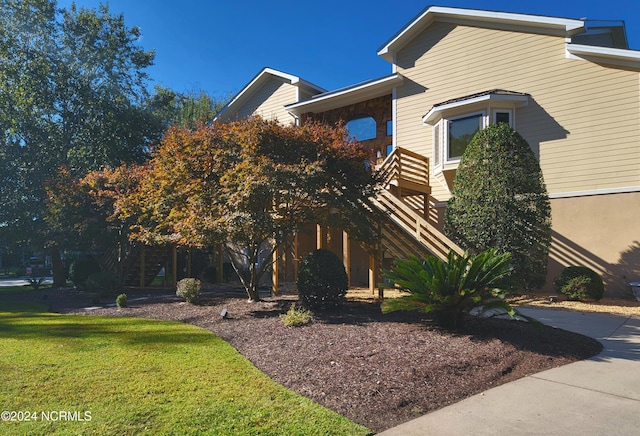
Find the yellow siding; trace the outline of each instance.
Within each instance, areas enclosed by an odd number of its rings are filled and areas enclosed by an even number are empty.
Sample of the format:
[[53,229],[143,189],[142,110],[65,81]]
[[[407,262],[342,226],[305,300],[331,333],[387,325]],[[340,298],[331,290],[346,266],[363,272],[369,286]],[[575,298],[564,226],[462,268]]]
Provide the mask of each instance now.
[[277,119],[283,124],[289,124],[293,122],[293,117],[285,110],[284,106],[293,103],[297,102],[297,87],[288,83],[286,83],[274,77],[261,87],[259,91],[252,95],[250,99],[246,101],[238,111],[238,118],[244,118],[253,115],[259,115],[266,119]]
[[[566,59],[564,38],[553,36],[471,27],[446,23],[435,23],[397,54],[398,72],[406,77],[405,84],[397,89],[397,144],[432,158],[432,126],[422,126],[422,118],[433,105],[450,99],[496,88],[529,93],[532,97],[529,105],[516,110],[516,127],[538,156],[550,194],[622,187],[640,186],[640,72],[627,69],[608,67],[577,59]],[[432,176],[433,195],[436,201],[446,201],[450,195],[445,186]]]

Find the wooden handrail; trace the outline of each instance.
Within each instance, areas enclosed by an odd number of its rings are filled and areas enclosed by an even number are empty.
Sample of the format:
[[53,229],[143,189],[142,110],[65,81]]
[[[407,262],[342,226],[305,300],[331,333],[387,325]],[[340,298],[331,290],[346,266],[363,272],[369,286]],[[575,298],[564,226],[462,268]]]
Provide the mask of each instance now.
[[400,199],[387,191],[381,191],[373,202],[380,209],[388,213],[388,218],[430,252],[444,260],[450,250],[454,250],[457,254],[464,255],[464,250],[452,241],[409,206]]
[[404,180],[428,186],[429,182],[429,159],[415,152],[400,147],[396,147],[379,166],[377,170],[381,177],[385,188],[389,186],[393,180]]

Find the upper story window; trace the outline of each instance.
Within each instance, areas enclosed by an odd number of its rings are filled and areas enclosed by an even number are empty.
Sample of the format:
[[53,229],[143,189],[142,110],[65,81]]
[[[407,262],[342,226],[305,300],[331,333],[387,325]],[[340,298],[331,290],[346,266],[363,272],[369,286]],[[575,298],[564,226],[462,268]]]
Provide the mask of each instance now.
[[389,136],[393,136],[393,122],[392,120],[388,120],[386,123],[386,135]]
[[446,120],[447,139],[448,147],[447,160],[451,160],[460,159],[469,143],[476,132],[484,128],[484,113],[475,114],[449,120]]
[[376,138],[377,134],[376,135],[377,127],[376,122],[373,117],[368,116],[353,119],[347,122],[345,126],[349,133],[350,139],[356,139],[360,141],[363,141]]
[[457,168],[458,164],[468,145],[475,133],[493,123],[506,123],[515,129],[515,112],[517,107],[524,106],[528,104],[529,94],[500,90],[493,90],[436,104],[423,118],[423,123],[433,126],[432,133],[433,169],[436,173]]

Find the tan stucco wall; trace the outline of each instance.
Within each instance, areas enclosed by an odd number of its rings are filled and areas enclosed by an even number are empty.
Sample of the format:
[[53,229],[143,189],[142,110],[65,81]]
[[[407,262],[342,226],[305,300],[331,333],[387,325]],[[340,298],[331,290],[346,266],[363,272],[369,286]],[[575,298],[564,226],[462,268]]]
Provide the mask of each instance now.
[[549,272],[546,289],[553,290],[552,282],[564,266],[579,265],[588,266],[602,275],[608,294],[618,294],[629,281],[640,281],[640,192],[626,193],[555,199],[551,199],[553,235],[549,264]]

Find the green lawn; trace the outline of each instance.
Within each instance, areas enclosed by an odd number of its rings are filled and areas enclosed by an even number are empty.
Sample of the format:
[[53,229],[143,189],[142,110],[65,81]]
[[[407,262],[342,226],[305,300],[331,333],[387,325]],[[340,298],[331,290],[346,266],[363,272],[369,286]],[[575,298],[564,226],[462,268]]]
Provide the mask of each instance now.
[[[44,307],[14,303],[2,308],[0,314],[0,406],[7,411],[33,412],[30,422],[0,422],[0,434],[136,434],[144,432],[151,434],[216,434],[267,435],[339,434],[360,435],[370,433],[367,429],[275,383],[220,338],[205,330],[188,324],[128,318],[60,315],[44,312]],[[61,412],[70,412],[63,420]]]

